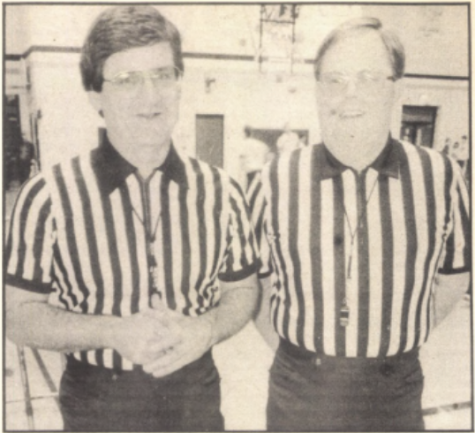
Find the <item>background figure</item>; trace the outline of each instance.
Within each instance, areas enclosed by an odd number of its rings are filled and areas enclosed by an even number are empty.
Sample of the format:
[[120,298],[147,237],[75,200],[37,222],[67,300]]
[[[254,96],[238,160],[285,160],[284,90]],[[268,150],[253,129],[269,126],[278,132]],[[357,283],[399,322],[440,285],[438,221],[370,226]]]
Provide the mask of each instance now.
[[460,142],[459,150],[457,154],[457,161],[461,167],[465,177],[468,183],[470,172],[470,148],[467,135],[462,135]]
[[255,177],[262,169],[266,162],[268,162],[272,157],[271,151],[268,145],[262,141],[252,137],[252,128],[249,126],[245,126],[244,131],[244,138],[239,153],[241,168],[245,176],[245,190],[248,190],[250,185]]
[[458,162],[459,161],[460,149],[460,145],[459,141],[454,141],[450,149],[450,154],[449,156]]
[[307,138],[306,134],[300,134],[299,137],[299,141],[298,148],[302,148],[308,145]]
[[451,140],[448,136],[445,140],[444,145],[442,149],[442,153],[443,153],[448,156],[450,156],[451,142]]
[[36,174],[37,170],[37,165],[35,155],[35,150],[34,145],[30,142],[24,139],[19,149],[17,162],[18,166],[18,177],[21,184],[22,184],[29,178]]
[[277,150],[279,154],[281,153],[288,152],[292,151],[300,147],[301,143],[298,134],[291,130],[290,124],[288,121],[284,126],[282,135],[278,139],[276,143]]

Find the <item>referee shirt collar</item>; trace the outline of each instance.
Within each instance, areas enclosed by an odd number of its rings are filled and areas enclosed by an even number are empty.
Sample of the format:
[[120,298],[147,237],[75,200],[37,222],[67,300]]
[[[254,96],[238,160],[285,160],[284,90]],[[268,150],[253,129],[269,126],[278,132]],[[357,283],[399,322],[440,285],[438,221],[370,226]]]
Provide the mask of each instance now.
[[[369,166],[381,174],[398,179],[399,175],[399,165],[397,151],[399,143],[390,136],[389,135],[386,145],[373,163]],[[324,144],[323,147],[322,156],[320,159],[320,166],[318,171],[322,180],[331,178],[342,174],[345,170],[350,168],[339,161],[328,149]]]
[[[99,147],[93,151],[92,158],[92,166],[97,177],[99,186],[102,192],[108,195],[122,184],[129,175],[137,171],[137,168],[120,155],[109,140],[106,134]],[[172,143],[170,150],[165,160],[160,166],[154,169],[162,171],[164,178],[169,179],[183,186],[188,186],[187,181],[185,165]]]

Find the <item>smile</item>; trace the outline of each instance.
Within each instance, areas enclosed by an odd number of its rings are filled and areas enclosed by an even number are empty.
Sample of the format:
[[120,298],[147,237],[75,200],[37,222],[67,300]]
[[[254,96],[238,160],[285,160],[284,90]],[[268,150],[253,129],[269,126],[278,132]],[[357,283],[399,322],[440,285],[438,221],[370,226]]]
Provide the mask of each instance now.
[[349,118],[354,118],[361,117],[364,115],[364,111],[354,109],[356,110],[347,110],[340,112],[339,117],[344,119]]
[[161,114],[161,112],[154,112],[152,113],[140,113],[139,112],[138,117],[146,120],[152,120],[160,116]]

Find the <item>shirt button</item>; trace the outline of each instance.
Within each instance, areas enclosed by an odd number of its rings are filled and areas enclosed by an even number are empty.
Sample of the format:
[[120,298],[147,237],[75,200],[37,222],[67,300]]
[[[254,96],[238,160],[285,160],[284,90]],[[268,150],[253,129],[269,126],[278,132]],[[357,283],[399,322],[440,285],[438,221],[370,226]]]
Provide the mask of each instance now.
[[322,359],[320,357],[316,357],[315,361],[314,361],[316,366],[321,366],[322,364]]
[[112,380],[115,381],[117,380],[119,375],[116,373],[115,372],[112,376]]

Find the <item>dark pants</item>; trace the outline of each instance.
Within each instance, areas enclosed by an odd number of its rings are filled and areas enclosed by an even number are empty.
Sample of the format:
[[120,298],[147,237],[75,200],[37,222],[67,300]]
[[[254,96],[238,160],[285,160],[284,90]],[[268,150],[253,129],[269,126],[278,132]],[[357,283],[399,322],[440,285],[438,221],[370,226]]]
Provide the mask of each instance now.
[[65,431],[95,431],[106,432],[125,431],[129,432],[170,431],[224,431],[223,417],[220,412],[220,379],[210,351],[200,359],[164,378],[156,379],[139,368],[132,371],[117,373],[109,369],[88,365],[69,357],[67,367],[61,380],[60,401]]
[[358,431],[362,432],[375,431],[424,431],[421,403],[423,384],[423,377],[417,351],[394,357],[379,359],[325,357],[301,350],[282,339],[270,372],[269,398],[267,409],[267,425],[269,431]]

